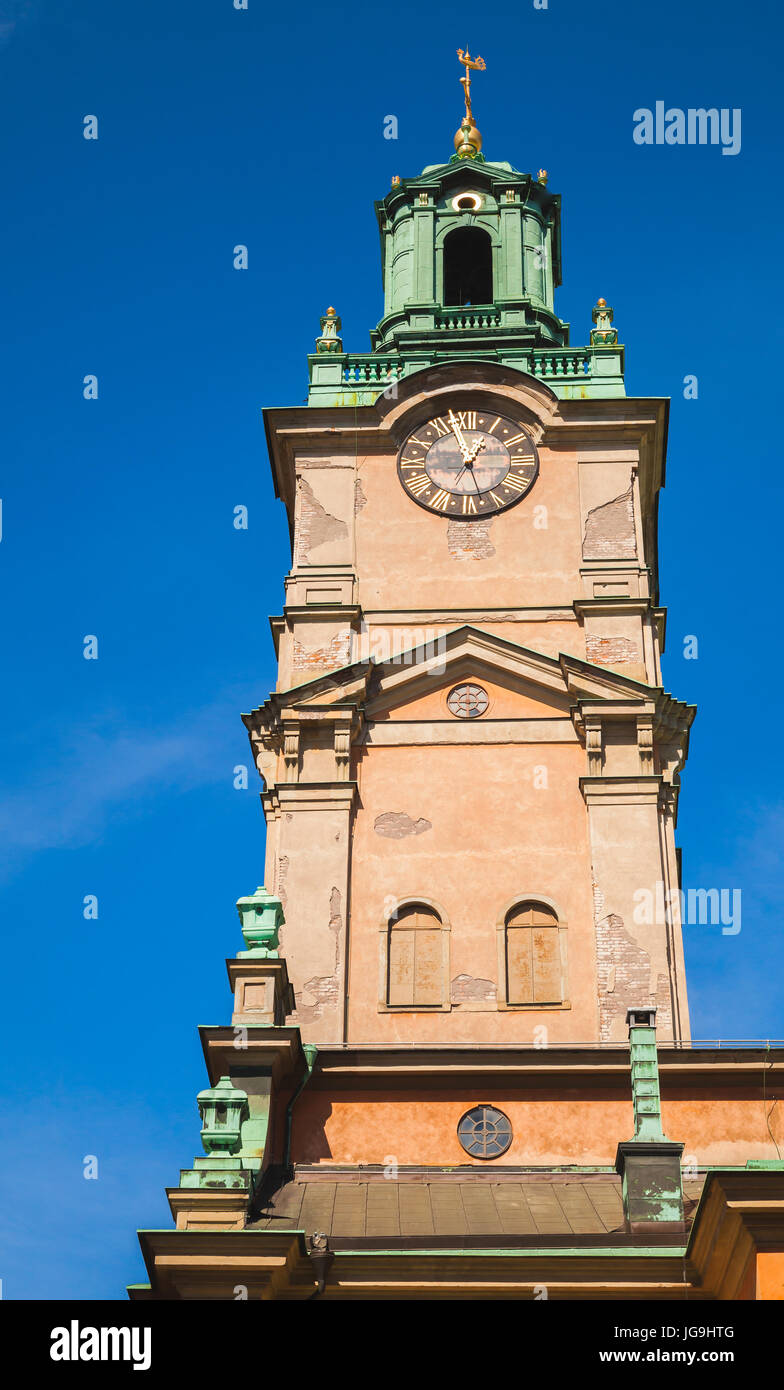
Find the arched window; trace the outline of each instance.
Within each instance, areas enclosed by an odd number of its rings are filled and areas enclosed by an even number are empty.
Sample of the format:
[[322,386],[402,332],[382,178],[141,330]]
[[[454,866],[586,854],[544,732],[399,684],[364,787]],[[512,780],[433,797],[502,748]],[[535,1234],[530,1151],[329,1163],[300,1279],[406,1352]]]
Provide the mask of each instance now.
[[564,996],[560,925],[555,910],[535,901],[525,901],[514,906],[506,915],[504,926],[504,948],[507,1004],[513,1005],[562,1003]]
[[447,235],[444,244],[444,302],[445,306],[490,305],[493,301],[492,248],[489,233],[477,227],[459,227]]
[[387,1007],[442,1007],[444,1003],[445,983],[444,949],[445,935],[441,918],[433,907],[420,903],[407,903],[390,919],[387,929]]

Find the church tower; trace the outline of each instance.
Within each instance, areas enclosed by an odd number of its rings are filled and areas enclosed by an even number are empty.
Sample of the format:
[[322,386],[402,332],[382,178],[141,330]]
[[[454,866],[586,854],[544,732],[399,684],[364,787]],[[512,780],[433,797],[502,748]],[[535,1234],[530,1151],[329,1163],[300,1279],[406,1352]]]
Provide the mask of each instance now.
[[288,509],[293,555],[282,616],[272,620],[280,672],[276,692],[245,720],[264,785],[267,845],[264,887],[283,905],[281,947],[293,983],[302,1035],[313,1042],[526,1042],[543,1026],[552,1042],[624,1039],[628,1005],[656,1004],[661,1037],[689,1036],[680,926],[647,908],[679,884],[674,834],[679,777],[693,711],[661,690],[660,659],[665,614],[658,608],[656,514],[664,467],[667,402],[628,399],[612,309],[599,299],[588,346],[575,348],[553,304],[560,277],[560,200],[546,180],[485,159],[471,110],[466,67],[467,109],[451,160],[394,184],[378,205],[385,308],[366,354],[344,352],[338,314],[328,309],[310,364],[309,406],[264,412],[276,490]]
[[[289,521],[292,557],[281,614],[270,619],[279,669],[275,691],[243,718],[260,778],[267,841],[262,886],[238,901],[244,947],[227,965],[235,1003],[230,1026],[200,1029],[211,1085],[198,1095],[204,1152],[168,1194],[177,1230],[140,1233],[152,1284],[131,1289],[133,1298],[421,1297],[524,1297],[552,1279],[564,1297],[683,1297],[687,1228],[708,1167],[773,1157],[758,1094],[761,1074],[724,1052],[691,1051],[678,898],[677,801],[694,710],[662,689],[664,615],[658,597],[657,504],[664,477],[668,401],[628,397],[613,309],[599,297],[584,346],[574,346],[553,299],[561,278],[560,200],[546,179],[485,155],[472,110],[470,76],[485,64],[459,51],[466,108],[449,158],[393,185],[377,204],[384,300],[368,353],[345,351],[339,314],[329,307],[310,358],[308,404],[264,411],[270,466]],[[719,1222],[730,1196],[714,1184],[708,1221]],[[694,1171],[692,1188],[680,1178],[683,1143]],[[729,1141],[725,1116],[731,1098],[739,1134]],[[662,1105],[679,1133],[674,1143],[662,1131]]]

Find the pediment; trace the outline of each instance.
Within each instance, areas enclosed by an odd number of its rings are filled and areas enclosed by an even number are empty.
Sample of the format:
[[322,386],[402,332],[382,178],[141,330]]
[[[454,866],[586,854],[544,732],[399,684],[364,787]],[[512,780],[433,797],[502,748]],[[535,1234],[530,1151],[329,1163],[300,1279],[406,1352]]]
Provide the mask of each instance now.
[[579,701],[605,702],[624,707],[651,707],[660,691],[566,654],[556,659],[472,626],[464,626],[422,646],[375,665],[364,710],[369,719],[435,717],[445,692],[465,679],[485,683],[500,717],[567,717]]
[[497,717],[568,717],[572,700],[557,661],[474,628],[465,627],[436,639],[419,649],[415,648],[377,666],[365,710],[368,719],[375,721],[390,719],[434,719],[445,717],[445,696],[456,685],[467,681],[481,683],[490,698],[490,712]]
[[281,718],[362,710],[368,719],[378,721],[393,718],[433,718],[447,690],[466,679],[486,683],[502,717],[567,717],[580,708],[604,707],[608,712],[642,712],[689,725],[694,711],[669,697],[664,691],[566,653],[554,658],[475,627],[466,625],[382,661],[365,659],[270,697],[264,709]]

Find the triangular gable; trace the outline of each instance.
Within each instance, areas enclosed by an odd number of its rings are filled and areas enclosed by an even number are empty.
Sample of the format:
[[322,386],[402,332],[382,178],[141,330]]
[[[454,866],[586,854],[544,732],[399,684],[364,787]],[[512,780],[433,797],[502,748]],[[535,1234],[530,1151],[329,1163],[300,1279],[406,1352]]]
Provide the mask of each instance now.
[[541,699],[542,704],[566,713],[582,698],[644,705],[657,695],[655,689],[567,655],[553,658],[519,644],[466,624],[419,648],[414,648],[376,666],[366,709],[368,717],[376,719],[399,706],[469,676],[490,679]]
[[[690,725],[695,709],[673,700],[664,691],[564,652],[557,659],[470,625],[462,626],[380,662],[367,658],[284,691],[273,693],[265,707],[270,712],[316,711],[361,706],[369,718],[378,719],[403,704],[469,676],[491,679],[540,697],[543,705],[566,712],[585,702],[613,705],[629,710],[635,707]],[[253,716],[242,716],[246,725]]]

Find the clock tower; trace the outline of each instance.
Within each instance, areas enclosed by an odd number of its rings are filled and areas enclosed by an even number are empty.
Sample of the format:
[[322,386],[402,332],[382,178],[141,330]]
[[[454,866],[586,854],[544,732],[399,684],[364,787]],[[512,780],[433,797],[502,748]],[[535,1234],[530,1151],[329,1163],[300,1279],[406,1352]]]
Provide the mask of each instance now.
[[134,1299],[539,1297],[650,1298],[784,1296],[784,1179],[782,1113],[769,1107],[784,1068],[784,1049],[691,1045],[679,914],[678,791],[694,710],[662,689],[664,618],[658,592],[657,507],[666,462],[667,400],[628,396],[613,310],[599,297],[585,345],[575,346],[553,300],[561,275],[560,201],[546,180],[484,155],[471,104],[470,75],[485,64],[463,52],[465,108],[451,157],[393,185],[378,205],[384,308],[367,353],[346,350],[336,309],[326,310],[309,364],[308,404],[264,411],[271,469],[289,523],[292,557],[281,613],[270,620],[278,663],[277,688],[243,718],[260,778],[267,837],[262,886],[238,901],[244,949],[226,963],[234,1001],[231,1024],[200,1029],[210,1083],[198,1096],[204,1151],[168,1193],[177,1229],[140,1233],[151,1284],[132,1287]]
[[271,620],[280,668],[277,689],[245,719],[263,786],[267,841],[264,888],[281,905],[280,951],[288,966],[303,1038],[321,1044],[607,1042],[626,1037],[626,1008],[641,1001],[657,1007],[660,1037],[689,1036],[682,945],[677,912],[654,910],[679,888],[675,830],[679,777],[694,711],[662,690],[660,661],[665,619],[658,600],[656,515],[664,468],[668,402],[627,397],[613,310],[598,300],[588,346],[573,347],[552,299],[560,280],[560,204],[543,170],[535,177],[483,156],[466,85],[467,109],[451,160],[400,179],[376,206],[381,241],[385,309],[365,354],[345,351],[340,318],[329,308],[311,358],[308,406],[264,412],[276,491],[287,507],[293,554],[282,615]]

